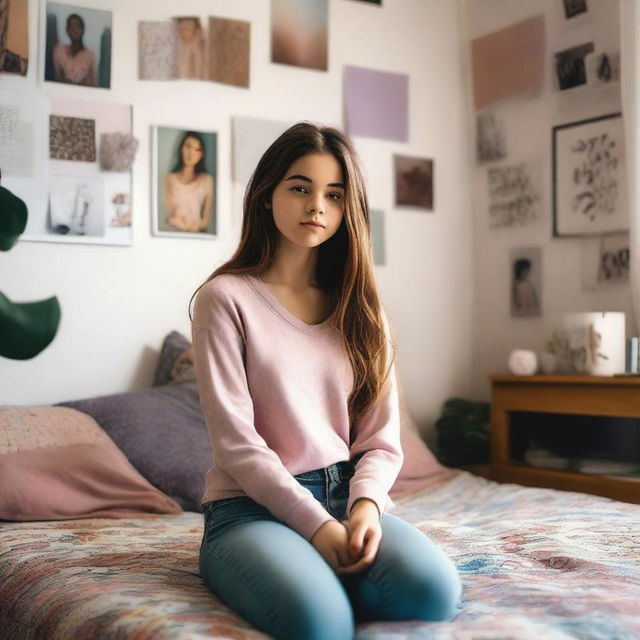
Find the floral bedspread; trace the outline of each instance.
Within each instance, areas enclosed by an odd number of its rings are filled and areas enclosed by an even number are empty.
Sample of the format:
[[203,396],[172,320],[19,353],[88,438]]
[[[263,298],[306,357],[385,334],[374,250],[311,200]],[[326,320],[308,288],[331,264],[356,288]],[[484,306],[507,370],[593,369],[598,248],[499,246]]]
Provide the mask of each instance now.
[[[356,640],[524,640],[640,640],[640,506],[588,495],[494,483],[462,471],[451,478],[397,501],[395,514],[413,523],[442,546],[458,567],[464,586],[464,609],[454,620],[442,624],[416,621],[371,623],[357,627]],[[25,523],[0,522],[0,638],[14,640],[188,640],[215,638],[245,640],[267,638],[231,612],[206,590],[198,575],[198,551],[202,533],[202,514],[187,512],[181,515],[120,520],[102,519]]]

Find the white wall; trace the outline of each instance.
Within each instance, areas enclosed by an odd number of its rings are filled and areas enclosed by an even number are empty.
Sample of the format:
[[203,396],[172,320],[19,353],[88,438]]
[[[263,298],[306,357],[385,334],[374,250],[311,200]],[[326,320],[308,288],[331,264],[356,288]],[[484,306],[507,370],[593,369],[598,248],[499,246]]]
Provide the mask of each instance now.
[[[563,313],[585,311],[624,311],[627,315],[627,333],[632,330],[630,291],[628,283],[587,291],[582,287],[582,269],[598,240],[552,237],[551,150],[552,126],[621,111],[620,84],[597,90],[579,87],[561,92],[554,88],[553,53],[590,40],[605,49],[619,41],[618,4],[609,0],[588,0],[588,13],[566,20],[561,0],[463,0],[464,8],[462,15],[466,42],[465,53],[468,157],[471,179],[474,256],[474,306],[473,375],[471,393],[475,397],[488,399],[490,391],[488,374],[505,373],[508,354],[514,348],[528,348],[541,353],[554,328],[561,326]],[[539,95],[516,97],[497,103],[492,109],[505,123],[507,156],[504,160],[478,165],[475,159],[475,113],[472,109],[469,46],[471,40],[539,14],[545,15],[547,52],[543,89]],[[537,163],[541,179],[541,201],[540,216],[534,224],[517,228],[489,229],[487,170],[489,166],[516,163],[527,160]],[[537,246],[542,248],[542,316],[513,318],[510,314],[510,248]]]
[[[63,309],[59,333],[48,348],[29,362],[0,359],[0,403],[38,404],[124,391],[149,385],[161,340],[173,328],[189,336],[188,301],[193,290],[213,269],[230,257],[238,241],[238,228],[231,216],[240,216],[242,190],[231,184],[231,124],[233,115],[289,120],[306,119],[333,125],[342,123],[342,70],[345,63],[410,74],[410,142],[406,144],[365,138],[354,139],[365,166],[371,206],[386,210],[387,264],[376,269],[383,300],[398,331],[399,368],[410,408],[423,431],[436,418],[446,397],[468,393],[471,343],[471,249],[463,152],[458,3],[439,0],[384,0],[384,8],[349,0],[330,0],[329,69],[327,73],[270,63],[270,2],[266,0],[186,0],[178,6],[170,0],[83,0],[83,6],[114,10],[112,90],[90,89],[40,82],[44,94],[134,104],[134,133],[141,141],[134,169],[134,247],[19,242],[10,252],[0,255],[2,291],[17,303],[57,295]],[[214,241],[152,237],[150,230],[150,127],[156,124],[218,131],[218,238]],[[173,83],[137,81],[137,21],[168,19],[177,13],[250,20],[251,24],[251,88],[246,89],[220,84],[183,81]],[[393,152],[435,158],[435,213],[393,209],[392,158]]]

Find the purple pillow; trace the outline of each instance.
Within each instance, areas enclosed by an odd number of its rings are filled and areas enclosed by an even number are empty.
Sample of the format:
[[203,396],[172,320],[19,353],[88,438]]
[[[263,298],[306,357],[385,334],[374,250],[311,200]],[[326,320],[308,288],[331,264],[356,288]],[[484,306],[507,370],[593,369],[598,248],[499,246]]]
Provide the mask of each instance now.
[[165,338],[163,342],[154,374],[153,386],[158,386],[167,384],[171,382],[173,375],[173,368],[177,360],[185,351],[191,347],[191,341],[178,331],[171,331]]
[[172,498],[185,510],[201,512],[201,499],[204,492],[206,471],[213,465],[213,452],[200,405],[196,384],[158,386],[138,391],[58,403],[58,405],[74,408],[91,416],[113,440],[136,470],[153,485]]

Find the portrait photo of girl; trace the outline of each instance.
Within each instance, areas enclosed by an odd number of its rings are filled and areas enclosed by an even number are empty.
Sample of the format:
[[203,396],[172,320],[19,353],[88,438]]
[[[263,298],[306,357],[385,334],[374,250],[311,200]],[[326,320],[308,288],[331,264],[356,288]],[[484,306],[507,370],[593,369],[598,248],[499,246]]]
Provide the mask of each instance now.
[[392,514],[388,494],[402,466],[398,385],[395,375],[396,344],[376,283],[371,245],[370,214],[361,164],[351,140],[339,129],[299,121],[281,134],[261,156],[245,190],[241,238],[234,254],[195,289],[189,306],[196,373],[200,401],[214,451],[203,494],[204,530],[199,555],[199,574],[208,589],[256,628],[277,639],[352,640],[358,622],[410,620],[449,621],[462,609],[462,584],[455,565],[439,545],[413,525]]
[[541,287],[540,277],[541,273],[541,248],[531,247],[533,248],[511,249],[511,316],[539,316],[541,312],[541,301],[540,297]]
[[55,3],[46,3],[46,40],[45,63],[45,80],[94,87],[110,88],[111,44],[111,28],[112,16],[111,12]]
[[155,152],[156,169],[154,173],[156,183],[153,190],[155,197],[154,233],[158,235],[173,233],[201,235],[216,235],[215,196],[216,150],[216,133],[163,127],[156,127],[155,132]]
[[180,78],[203,80],[206,78],[206,47],[204,33],[200,19],[196,17],[178,17],[173,19],[176,23],[178,34],[178,74]]

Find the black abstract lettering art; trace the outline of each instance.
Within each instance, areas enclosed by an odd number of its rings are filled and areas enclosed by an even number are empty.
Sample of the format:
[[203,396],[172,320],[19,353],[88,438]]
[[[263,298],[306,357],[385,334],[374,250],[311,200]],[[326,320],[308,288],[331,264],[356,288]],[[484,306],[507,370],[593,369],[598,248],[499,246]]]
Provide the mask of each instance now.
[[490,227],[508,227],[528,224],[536,219],[539,200],[539,196],[532,183],[528,166],[523,164],[506,167],[495,167],[488,170],[490,204],[489,205]]
[[592,221],[603,215],[613,215],[616,211],[619,187],[617,171],[618,165],[618,151],[615,141],[607,132],[599,135],[587,137],[579,140],[572,145],[571,150],[577,161],[573,170],[573,181],[576,191],[572,201],[572,209]]

